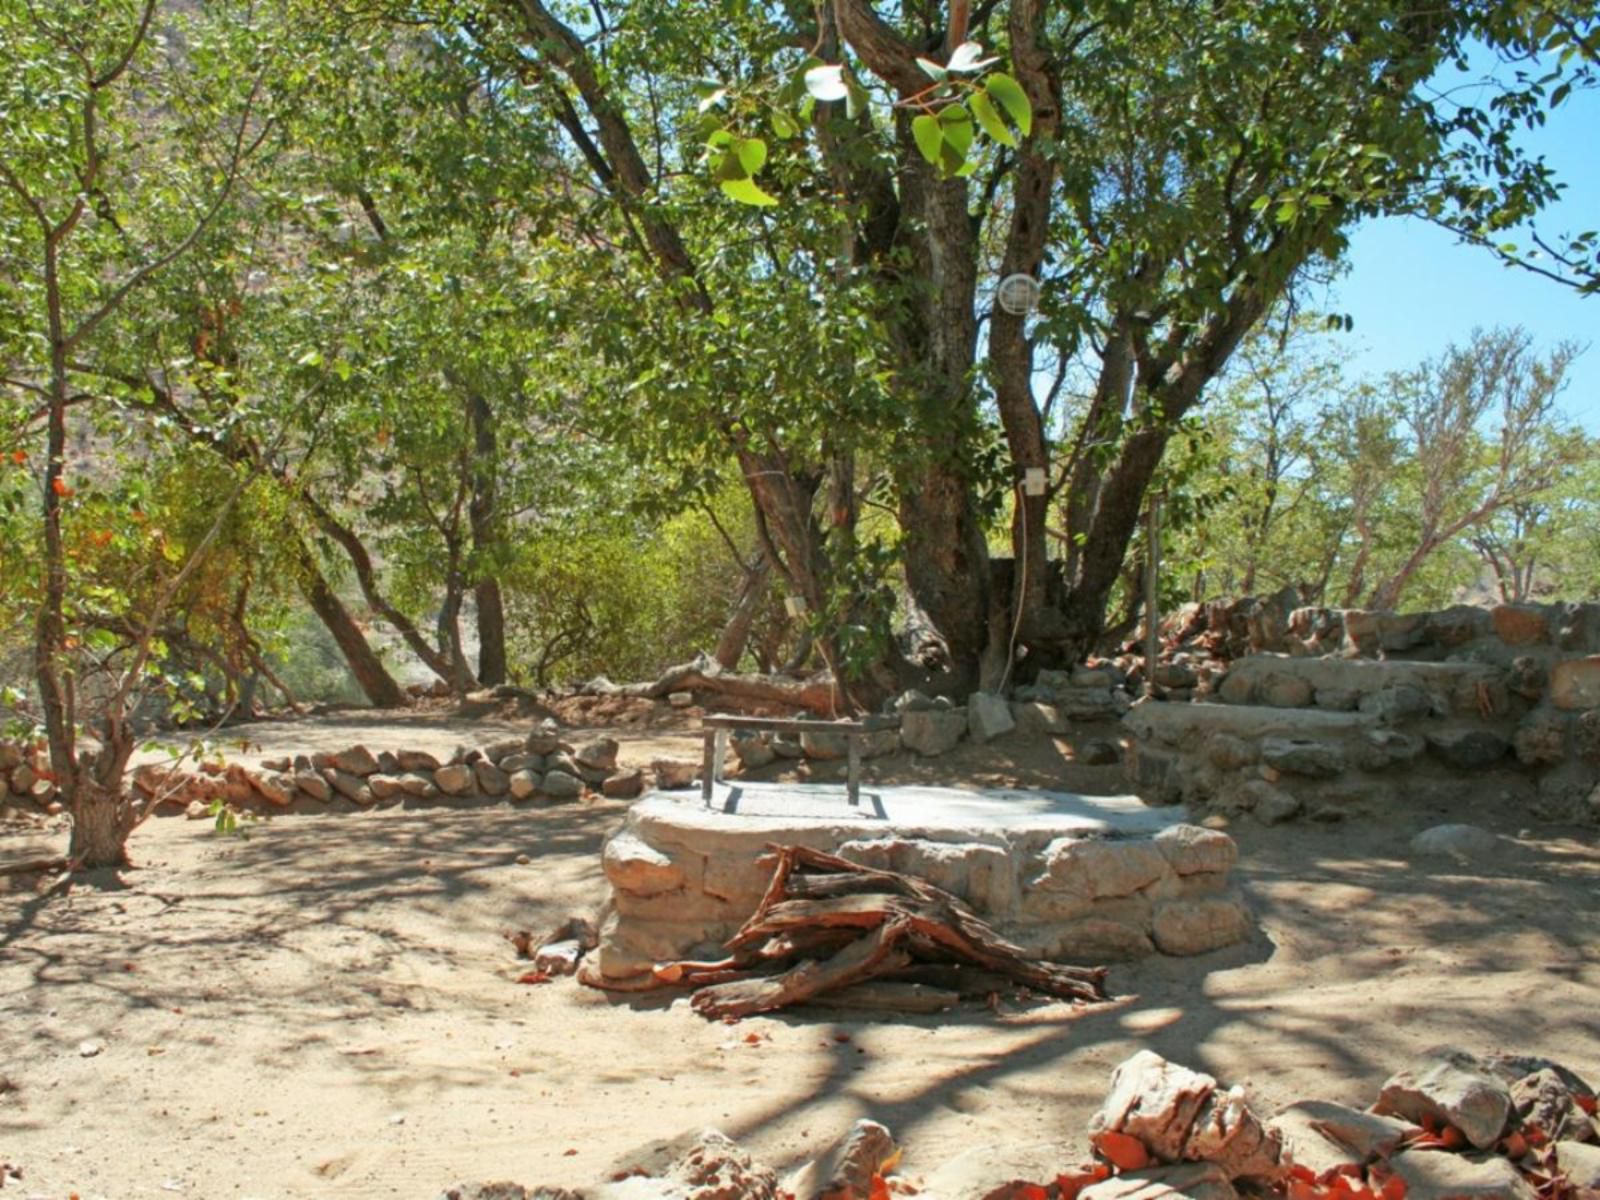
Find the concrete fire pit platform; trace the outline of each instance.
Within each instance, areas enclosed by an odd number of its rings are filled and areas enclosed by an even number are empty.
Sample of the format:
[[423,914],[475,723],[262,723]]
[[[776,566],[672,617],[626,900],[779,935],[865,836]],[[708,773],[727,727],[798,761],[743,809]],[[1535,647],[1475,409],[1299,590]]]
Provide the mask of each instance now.
[[1182,807],[1151,808],[1134,796],[1093,797],[1057,792],[895,786],[863,789],[858,806],[851,806],[840,788],[786,784],[720,784],[708,801],[687,793],[652,793],[637,803],[602,853],[611,895],[599,944],[588,971],[596,984],[636,985],[656,961],[721,957],[721,944],[751,915],[771,876],[760,860],[770,843],[799,844],[840,854],[853,861],[919,876],[962,898],[1003,934],[1037,956],[1071,963],[1125,960],[1151,954],[1196,955],[1236,943],[1249,936],[1254,922],[1228,879],[1238,848],[1225,833],[1184,823]]

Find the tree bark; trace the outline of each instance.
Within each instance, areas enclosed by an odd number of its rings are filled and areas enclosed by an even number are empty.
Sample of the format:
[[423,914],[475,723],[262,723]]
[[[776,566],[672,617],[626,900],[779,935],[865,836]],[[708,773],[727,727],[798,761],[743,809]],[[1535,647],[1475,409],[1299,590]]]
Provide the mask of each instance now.
[[296,554],[300,576],[299,583],[306,600],[333,637],[357,684],[375,708],[401,708],[409,706],[406,694],[389,672],[324,576],[307,546],[296,537]]
[[766,595],[771,573],[771,563],[764,553],[757,558],[755,565],[746,569],[740,592],[732,612],[719,637],[712,656],[724,670],[734,670],[742,659],[750,637],[756,615]]
[[474,589],[479,648],[478,681],[486,687],[506,683],[508,666],[505,639],[505,614],[500,584],[493,570],[499,551],[496,473],[497,465],[497,435],[493,413],[486,399],[475,392],[469,395],[468,408],[474,439],[475,454],[472,464],[472,488],[468,513],[478,577]]

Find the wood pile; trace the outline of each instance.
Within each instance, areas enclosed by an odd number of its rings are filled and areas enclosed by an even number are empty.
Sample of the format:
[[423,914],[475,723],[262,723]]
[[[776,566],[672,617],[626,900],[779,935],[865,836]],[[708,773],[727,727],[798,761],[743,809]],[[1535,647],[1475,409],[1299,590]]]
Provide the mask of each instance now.
[[656,981],[693,990],[692,1007],[707,1018],[732,1020],[809,1001],[832,1000],[894,1009],[928,1011],[952,1006],[966,994],[990,994],[1009,986],[1077,1002],[1105,1001],[1105,969],[1076,967],[1035,959],[997,933],[962,900],[914,876],[859,865],[829,853],[794,845],[772,846],[773,876],[756,911],[726,945],[730,955],[717,961],[678,961],[658,964],[653,971]]

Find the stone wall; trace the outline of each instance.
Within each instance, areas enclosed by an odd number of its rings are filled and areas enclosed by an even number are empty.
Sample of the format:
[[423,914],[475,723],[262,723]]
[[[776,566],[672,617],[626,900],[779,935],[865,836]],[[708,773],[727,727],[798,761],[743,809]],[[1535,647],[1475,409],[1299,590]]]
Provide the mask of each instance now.
[[[1301,608],[1286,611],[1274,600],[1254,600],[1194,608],[1176,630],[1179,649],[1156,668],[1157,700],[1140,703],[1123,720],[1132,742],[1127,766],[1135,787],[1147,800],[1253,813],[1270,824],[1302,814],[1326,820],[1415,796],[1456,796],[1464,786],[1536,816],[1563,820],[1600,818],[1600,605],[1461,607],[1433,613],[1400,614]],[[1249,652],[1230,662],[1222,653],[1242,644]]]
[[889,825],[880,819],[769,818],[747,813],[731,813],[657,794],[632,807],[623,828],[605,845],[603,864],[611,894],[590,981],[611,987],[647,982],[653,963],[702,956],[722,958],[722,944],[752,914],[770,882],[771,868],[764,857],[772,842],[804,845],[840,854],[861,864],[916,875],[964,899],[998,930],[1032,954],[1058,960],[1094,962],[1134,958],[1157,952],[1176,955],[1200,954],[1245,939],[1254,923],[1228,880],[1238,849],[1227,834],[1186,824],[1149,828],[1140,833],[1079,820],[989,821],[967,818],[950,824],[911,818]]

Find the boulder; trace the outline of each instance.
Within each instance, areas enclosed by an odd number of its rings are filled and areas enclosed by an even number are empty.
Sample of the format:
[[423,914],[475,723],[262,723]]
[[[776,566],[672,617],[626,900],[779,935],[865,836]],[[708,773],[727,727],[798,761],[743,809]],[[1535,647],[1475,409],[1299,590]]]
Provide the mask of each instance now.
[[821,761],[833,761],[845,758],[849,749],[846,736],[838,733],[805,731],[800,734],[799,741],[803,757]]
[[619,746],[615,738],[601,737],[585,743],[578,748],[575,754],[575,761],[581,766],[604,770],[610,770],[616,768]]
[[1566,1175],[1570,1184],[1580,1190],[1579,1194],[1600,1192],[1600,1146],[1572,1141],[1558,1141],[1555,1146],[1556,1167]]
[[1080,745],[1074,757],[1074,761],[1083,765],[1092,766],[1112,765],[1120,761],[1120,752],[1116,743],[1106,739],[1093,739]]
[[1090,899],[1128,896],[1161,878],[1171,870],[1165,856],[1152,840],[1134,840],[1065,837],[1052,840],[1042,854],[1044,870],[1029,886],[1049,891],[1071,892]]
[[373,802],[374,795],[362,776],[333,767],[324,768],[323,774],[333,790],[359,804],[369,804]]
[[1503,1135],[1511,1112],[1511,1096],[1506,1084],[1473,1055],[1452,1047],[1442,1046],[1428,1050],[1415,1066],[1389,1077],[1372,1111],[1399,1117],[1420,1124],[1426,1119],[1445,1122],[1460,1129],[1470,1143],[1480,1149],[1488,1149]]
[[1536,710],[1527,715],[1517,726],[1512,739],[1512,747],[1519,762],[1526,766],[1552,765],[1561,761],[1566,755],[1567,727],[1568,718],[1563,714],[1546,710]]
[[1316,707],[1334,711],[1351,711],[1358,707],[1360,695],[1355,689],[1335,687],[1320,687],[1315,690],[1314,702]]
[[1306,679],[1292,674],[1274,673],[1266,676],[1258,686],[1257,695],[1260,703],[1281,708],[1303,708],[1312,702],[1313,692],[1312,686]]
[[1255,818],[1264,824],[1275,825],[1293,819],[1303,811],[1303,802],[1299,797],[1265,780],[1258,779],[1245,782],[1239,790],[1242,799]]
[[1515,646],[1530,645],[1548,641],[1550,632],[1547,620],[1542,610],[1534,606],[1522,605],[1498,605],[1490,610],[1491,623],[1495,635],[1506,644]]
[[1574,1098],[1574,1089],[1583,1094],[1593,1095],[1585,1085],[1551,1065],[1525,1075],[1511,1084],[1513,1110],[1519,1124],[1536,1126],[1552,1139],[1585,1142],[1596,1140],[1597,1132],[1593,1121]]
[[1216,1165],[1229,1180],[1246,1179],[1263,1186],[1279,1181],[1288,1172],[1288,1164],[1283,1161],[1283,1144],[1277,1133],[1257,1116],[1247,1102],[1244,1087],[1236,1086],[1225,1092],[1217,1090],[1208,1098],[1195,1121],[1183,1150],[1183,1159]]
[[1025,736],[1064,734],[1069,731],[1071,719],[1065,710],[1055,705],[1041,701],[1018,701],[1011,704],[1011,715],[1017,729]]
[[1152,927],[1154,945],[1162,953],[1175,956],[1195,956],[1236,944],[1248,938],[1252,924],[1242,901],[1235,895],[1192,898],[1167,902],[1156,909]]
[[1063,1150],[1059,1144],[1046,1143],[1023,1146],[987,1144],[969,1149],[946,1161],[924,1179],[922,1193],[937,1200],[1018,1200],[1029,1195],[1045,1195],[1045,1185],[1052,1183],[1062,1171]]
[[1337,745],[1303,738],[1269,737],[1262,740],[1261,757],[1264,763],[1281,771],[1311,777],[1325,777],[1338,774],[1345,769],[1345,756]]
[[1183,876],[1206,873],[1224,873],[1231,869],[1238,859],[1238,848],[1233,839],[1221,831],[1186,823],[1169,826],[1158,832],[1152,840],[1155,848],[1161,852],[1177,875]]
[[400,750],[395,755],[399,769],[404,772],[410,772],[433,771],[441,765],[435,755],[427,752],[415,750]]
[[378,761],[371,751],[363,745],[358,744],[330,756],[328,765],[335,769],[353,775],[364,777],[375,773],[378,769]]
[[[1271,1123],[1284,1135],[1285,1146],[1293,1160],[1320,1173],[1324,1168],[1308,1160],[1308,1156],[1331,1154],[1362,1164],[1392,1154],[1405,1139],[1419,1130],[1410,1122],[1319,1100],[1308,1100],[1291,1105],[1276,1116]],[[1313,1133],[1326,1141],[1324,1146],[1306,1135]]]
[[655,785],[658,789],[667,790],[685,789],[693,786],[698,778],[701,767],[700,762],[688,760],[657,759],[652,761],[651,768],[655,778]]
[[1538,1195],[1508,1160],[1498,1156],[1470,1156],[1438,1150],[1409,1150],[1398,1155],[1389,1162],[1395,1174],[1404,1181],[1406,1200],[1536,1200]]
[[1203,751],[1208,761],[1221,770],[1234,770],[1254,764],[1259,758],[1259,749],[1254,743],[1228,733],[1218,732],[1210,735],[1205,741]]
[[531,769],[525,768],[511,773],[508,780],[508,791],[514,800],[525,800],[530,798],[539,790],[542,780],[540,774]]
[[642,793],[644,777],[643,771],[637,768],[630,768],[610,775],[601,785],[602,794],[607,798],[618,799],[633,799]]
[[936,756],[951,750],[967,731],[968,715],[963,711],[945,711],[929,709],[908,711],[901,717],[900,740],[907,749],[924,756]]
[[1558,708],[1569,711],[1600,707],[1600,654],[1588,657],[1561,661],[1552,666],[1550,673],[1550,700]]
[[478,790],[487,796],[498,797],[507,794],[509,787],[509,775],[486,758],[472,765],[472,771]]
[[294,777],[278,772],[260,774],[252,772],[248,777],[250,783],[260,795],[270,803],[280,807],[287,806],[292,802],[296,785]]
[[1410,847],[1413,854],[1429,857],[1448,857],[1460,862],[1489,859],[1501,850],[1501,838],[1481,828],[1468,824],[1453,823],[1435,826],[1420,832],[1411,839]]
[[561,770],[551,770],[544,775],[540,790],[544,795],[557,799],[573,799],[581,795],[583,788],[580,778]]
[[1480,728],[1457,728],[1427,733],[1426,739],[1429,750],[1441,761],[1457,770],[1476,771],[1488,767],[1504,757],[1509,747],[1507,740],[1494,731]]
[[413,771],[397,777],[400,788],[405,794],[427,799],[435,798],[440,794],[440,790],[433,780],[431,775]]
[[545,755],[553,753],[562,748],[562,743],[559,734],[559,727],[552,721],[547,720],[528,734],[524,741],[524,750],[532,754]]
[[1089,1121],[1090,1134],[1113,1130],[1137,1138],[1157,1160],[1168,1163],[1178,1160],[1197,1116],[1217,1086],[1215,1078],[1169,1062],[1150,1050],[1140,1050],[1114,1069],[1106,1100]]
[[1415,761],[1426,749],[1426,742],[1420,736],[1391,729],[1378,729],[1367,732],[1357,755],[1358,764],[1366,770],[1378,770]]
[[462,763],[452,763],[439,767],[434,773],[434,782],[442,792],[451,795],[466,795],[472,791],[475,781],[474,768]]
[[367,784],[375,798],[379,800],[389,799],[403,791],[400,777],[381,773],[375,773],[367,778]]
[[1375,716],[1384,724],[1394,724],[1427,716],[1432,712],[1433,704],[1427,692],[1415,685],[1400,683],[1386,686],[1378,691],[1362,696],[1358,706],[1360,711]]
[[770,764],[777,757],[766,739],[761,733],[750,730],[734,730],[730,738],[730,745],[745,769],[758,769]]
[[296,787],[311,798],[318,801],[327,801],[331,798],[332,792],[328,782],[319,774],[313,770],[303,770],[295,773],[294,780]]
[[968,698],[967,711],[967,721],[968,731],[973,740],[981,744],[1010,732],[1016,727],[1007,702],[999,696],[985,692],[975,692]]

